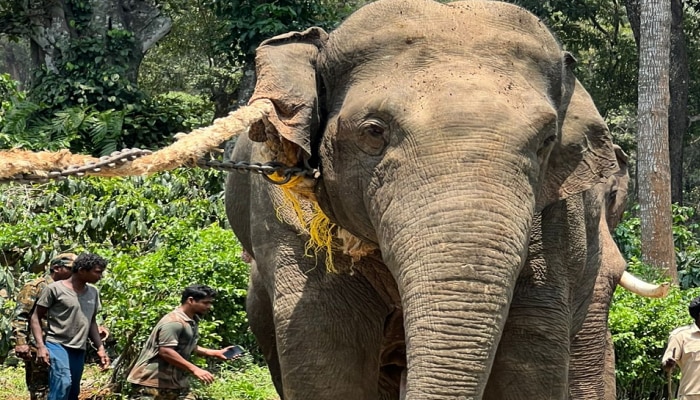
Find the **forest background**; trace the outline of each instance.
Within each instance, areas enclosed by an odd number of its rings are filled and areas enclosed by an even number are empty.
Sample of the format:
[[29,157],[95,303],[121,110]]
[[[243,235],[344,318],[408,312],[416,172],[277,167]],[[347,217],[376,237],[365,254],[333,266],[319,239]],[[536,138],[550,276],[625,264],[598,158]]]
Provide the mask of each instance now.
[[[319,25],[331,31],[346,15],[369,1],[304,0],[253,1],[163,0],[66,0],[62,2],[0,0],[0,148],[62,149],[102,156],[123,148],[159,148],[171,143],[175,134],[206,125],[246,102],[255,80],[252,62],[255,47],[263,40],[280,33]],[[108,273],[99,284],[105,306],[101,322],[110,329],[109,351],[120,360],[109,379],[110,391],[97,390],[92,398],[107,398],[124,388],[123,375],[155,322],[178,303],[181,288],[195,282],[205,283],[220,291],[214,309],[202,323],[202,346],[217,347],[238,343],[249,350],[249,356],[234,365],[209,364],[227,378],[242,370],[243,380],[229,379],[230,386],[197,389],[204,398],[227,398],[234,389],[244,398],[274,399],[255,341],[248,330],[244,307],[248,275],[247,265],[240,258],[240,247],[223,214],[223,173],[209,170],[181,169],[142,178],[118,179],[74,179],[38,185],[0,185],[0,357],[0,379],[15,361],[10,351],[9,324],[16,303],[12,300],[20,285],[42,273],[50,257],[62,251],[94,251],[110,260]],[[618,289],[610,316],[617,361],[618,398],[625,399],[661,399],[666,397],[666,377],[658,366],[670,330],[689,321],[686,308],[690,299],[700,294],[700,249],[698,217],[700,206],[700,50],[700,14],[696,2],[672,1],[674,16],[671,49],[672,76],[681,76],[671,94],[683,93],[681,104],[672,104],[671,119],[682,126],[671,129],[671,171],[673,175],[673,231],[679,284],[665,300],[641,299]],[[629,270],[653,282],[665,279],[656,268],[641,263],[639,208],[636,204],[637,68],[638,2],[605,0],[559,1],[518,0],[518,4],[540,16],[559,37],[565,48],[577,58],[576,72],[609,125],[615,140],[630,156],[632,187],[628,210],[615,238],[629,263]],[[62,21],[53,28],[47,21]]]

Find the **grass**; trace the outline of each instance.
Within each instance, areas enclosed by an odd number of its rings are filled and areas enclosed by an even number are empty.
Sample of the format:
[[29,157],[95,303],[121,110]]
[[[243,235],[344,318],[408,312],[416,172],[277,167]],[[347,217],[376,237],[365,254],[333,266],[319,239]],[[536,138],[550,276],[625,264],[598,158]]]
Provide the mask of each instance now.
[[[205,386],[197,383],[192,378],[193,388],[200,400],[279,400],[270,379],[267,368],[250,363],[239,363],[244,366],[237,369],[224,369],[216,372],[217,380],[210,385]],[[98,367],[91,365],[86,365],[81,386],[80,400],[121,400],[120,396],[112,393],[108,388],[110,374],[101,372]],[[27,400],[28,394],[24,381],[24,369],[21,365],[17,367],[7,366],[0,366],[0,400]]]

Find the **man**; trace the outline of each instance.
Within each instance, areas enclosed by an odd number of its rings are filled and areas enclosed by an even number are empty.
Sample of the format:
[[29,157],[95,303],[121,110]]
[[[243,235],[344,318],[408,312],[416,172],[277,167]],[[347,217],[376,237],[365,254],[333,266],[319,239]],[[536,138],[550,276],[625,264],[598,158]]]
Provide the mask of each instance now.
[[697,297],[690,302],[688,309],[689,313],[694,321],[692,324],[675,329],[670,335],[669,342],[662,359],[663,361],[662,365],[665,370],[670,373],[677,364],[681,369],[681,377],[678,395],[678,400],[700,400],[700,359],[697,355],[700,350],[700,297]]
[[216,293],[213,289],[205,285],[192,285],[184,289],[181,299],[181,305],[160,320],[151,333],[128,377],[128,381],[133,383],[130,399],[176,400],[191,400],[196,398],[190,391],[187,372],[206,384],[212,383],[215,379],[211,373],[198,367],[190,361],[191,354],[218,358],[223,360],[228,359],[223,355],[230,347],[218,350],[209,349],[198,346],[198,319],[209,311]]
[[49,372],[45,364],[36,362],[36,346],[29,329],[29,322],[30,316],[35,307],[35,303],[43,289],[55,281],[59,281],[69,278],[72,273],[72,265],[77,255],[71,253],[61,253],[49,262],[49,274],[35,279],[25,284],[21,289],[17,298],[17,307],[12,324],[13,337],[15,342],[15,355],[24,360],[25,372],[25,381],[30,394],[30,400],[46,400],[48,392]]
[[[36,303],[36,307],[30,318],[30,323],[37,347],[37,361],[49,365],[49,391],[48,400],[78,400],[85,358],[86,345],[88,336],[97,349],[101,367],[106,370],[110,362],[102,342],[96,321],[96,316],[101,306],[98,290],[92,285],[100,280],[107,264],[106,260],[95,254],[85,253],[76,258],[72,266],[73,275],[68,279],[52,283],[44,289]],[[42,338],[41,322],[47,318],[46,338]]]

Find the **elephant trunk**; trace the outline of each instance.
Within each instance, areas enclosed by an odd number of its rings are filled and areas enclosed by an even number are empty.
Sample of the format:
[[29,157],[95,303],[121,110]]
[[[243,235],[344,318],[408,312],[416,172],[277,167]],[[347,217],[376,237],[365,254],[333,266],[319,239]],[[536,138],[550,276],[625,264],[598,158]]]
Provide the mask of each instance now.
[[483,393],[508,311],[516,279],[525,258],[532,210],[527,207],[517,212],[499,199],[487,200],[488,195],[472,194],[480,200],[455,202],[438,195],[433,198],[436,204],[449,204],[437,210],[435,206],[429,211],[413,208],[401,214],[420,218],[404,224],[401,230],[390,235],[381,235],[392,238],[382,245],[382,252],[398,284],[404,309],[408,362],[406,399],[435,399],[454,398],[458,395],[467,398],[481,398]]
[[633,275],[625,271],[622,276],[619,283],[622,287],[631,292],[643,297],[656,298],[662,298],[667,296],[670,284],[666,283],[659,285],[648,283]]

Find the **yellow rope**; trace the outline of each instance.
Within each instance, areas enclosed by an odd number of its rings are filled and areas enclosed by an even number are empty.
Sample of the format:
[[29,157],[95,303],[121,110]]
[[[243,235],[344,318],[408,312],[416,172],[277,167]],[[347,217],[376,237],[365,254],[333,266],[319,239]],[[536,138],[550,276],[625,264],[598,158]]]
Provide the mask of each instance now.
[[[328,272],[338,273],[333,262],[333,234],[335,226],[323,212],[317,202],[313,202],[313,210],[309,219],[305,214],[298,196],[295,192],[295,187],[304,181],[302,177],[296,176],[291,179],[287,183],[280,185],[283,195],[285,206],[290,207],[294,212],[301,226],[308,232],[310,237],[306,245],[305,251],[308,256],[311,251],[316,255],[321,251],[325,251],[326,255],[325,265]],[[284,178],[276,174],[269,176],[274,180],[280,181]],[[282,220],[280,213],[281,209],[277,209],[277,215],[278,219]]]

